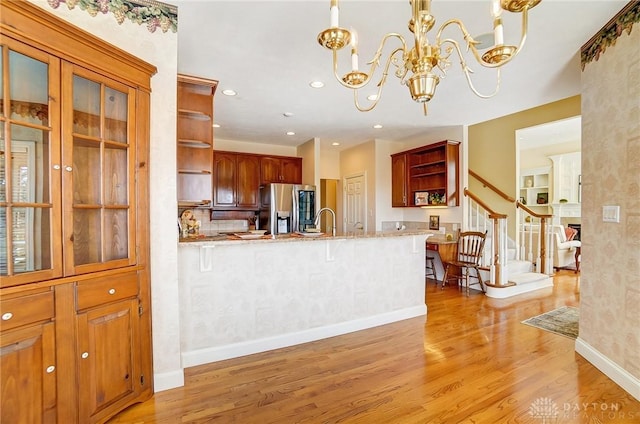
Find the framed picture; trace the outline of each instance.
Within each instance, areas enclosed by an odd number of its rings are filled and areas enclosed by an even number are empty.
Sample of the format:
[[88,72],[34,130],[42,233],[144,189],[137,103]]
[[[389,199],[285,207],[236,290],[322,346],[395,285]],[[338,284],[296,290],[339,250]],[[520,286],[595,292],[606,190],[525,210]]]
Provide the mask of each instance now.
[[544,192],[546,193],[539,193],[537,194],[536,203],[539,204],[547,204],[548,202],[548,193]]
[[430,217],[429,215],[429,229],[432,230],[439,230],[439,216],[435,215],[431,215]]
[[414,199],[414,204],[417,206],[429,205],[429,193],[427,192],[415,192]]
[[526,201],[525,197],[520,197],[519,200],[521,204],[526,205]]

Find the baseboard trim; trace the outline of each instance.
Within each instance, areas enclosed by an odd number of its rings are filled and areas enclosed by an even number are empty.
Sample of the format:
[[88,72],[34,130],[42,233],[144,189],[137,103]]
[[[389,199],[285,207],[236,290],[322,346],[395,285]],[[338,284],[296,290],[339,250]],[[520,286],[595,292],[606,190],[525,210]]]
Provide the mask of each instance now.
[[625,370],[579,337],[575,341],[575,351],[578,353],[613,381],[635,398],[640,401],[640,380]]
[[154,373],[154,393],[178,387],[184,386],[184,374],[183,369],[173,371],[164,373]]
[[182,363],[185,368],[208,363],[267,351],[323,339],[353,332],[415,317],[426,315],[427,311],[426,305],[420,305],[374,316],[321,327],[260,339],[222,346],[182,352]]

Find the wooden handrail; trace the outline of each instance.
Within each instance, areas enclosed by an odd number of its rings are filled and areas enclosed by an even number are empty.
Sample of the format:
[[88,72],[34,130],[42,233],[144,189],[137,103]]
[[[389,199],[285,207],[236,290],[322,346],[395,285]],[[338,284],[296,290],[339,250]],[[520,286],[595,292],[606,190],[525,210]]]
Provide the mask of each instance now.
[[521,208],[530,215],[536,218],[545,219],[549,219],[553,218],[553,215],[547,214],[541,214],[537,213],[519,201],[516,201],[516,206],[517,208]]
[[489,218],[496,219],[503,219],[507,218],[507,214],[500,214],[496,212],[493,210],[476,195],[471,192],[465,187],[464,190],[464,195],[469,197],[472,199],[483,208],[487,211],[489,212]]
[[509,202],[515,202],[516,199],[510,196],[489,182],[471,169],[468,169],[468,173],[482,183],[482,184],[490,189],[501,197]]

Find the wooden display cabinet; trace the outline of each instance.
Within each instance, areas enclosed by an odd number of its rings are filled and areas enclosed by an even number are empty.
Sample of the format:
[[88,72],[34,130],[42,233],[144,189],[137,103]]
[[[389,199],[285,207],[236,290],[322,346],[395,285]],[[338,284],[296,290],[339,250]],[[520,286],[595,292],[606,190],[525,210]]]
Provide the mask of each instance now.
[[[446,140],[441,142],[428,145],[391,155],[392,165],[392,206],[396,207],[433,206],[459,206],[459,142]],[[425,203],[416,203],[416,197],[423,199]]]
[[29,2],[5,1],[0,3],[1,65],[3,92],[0,102],[0,177],[6,182],[0,186],[0,293],[2,313],[0,324],[0,382],[2,386],[1,422],[66,423],[103,422],[133,403],[147,399],[152,395],[151,331],[149,273],[149,208],[148,187],[150,80],[156,68],[73,26]]
[[179,206],[191,207],[196,206],[210,206],[212,194],[213,114],[213,99],[218,81],[183,75],[179,75],[177,99],[178,109],[177,136],[177,192]]

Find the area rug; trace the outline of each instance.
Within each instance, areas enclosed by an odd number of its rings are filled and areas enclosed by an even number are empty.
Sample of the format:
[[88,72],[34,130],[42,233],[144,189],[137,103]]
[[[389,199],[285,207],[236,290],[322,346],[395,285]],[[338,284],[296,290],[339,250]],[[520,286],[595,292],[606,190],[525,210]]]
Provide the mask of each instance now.
[[576,339],[578,335],[578,329],[579,309],[574,307],[564,306],[554,310],[522,321],[522,323],[571,338]]

